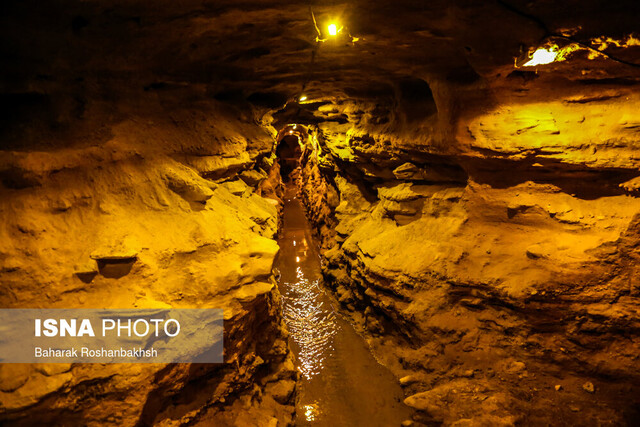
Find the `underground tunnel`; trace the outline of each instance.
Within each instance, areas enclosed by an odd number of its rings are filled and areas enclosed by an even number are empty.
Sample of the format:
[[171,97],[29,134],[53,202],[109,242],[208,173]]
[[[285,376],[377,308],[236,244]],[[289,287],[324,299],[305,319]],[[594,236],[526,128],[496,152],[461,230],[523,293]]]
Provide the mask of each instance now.
[[1,4],[0,184],[0,424],[8,426],[364,426],[640,426],[640,2],[591,0],[397,1],[137,0],[8,0]]

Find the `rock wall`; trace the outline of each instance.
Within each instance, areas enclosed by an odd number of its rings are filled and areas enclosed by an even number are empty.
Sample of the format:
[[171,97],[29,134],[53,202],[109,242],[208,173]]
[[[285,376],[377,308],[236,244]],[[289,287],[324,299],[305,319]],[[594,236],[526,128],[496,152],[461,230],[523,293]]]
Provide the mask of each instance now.
[[[639,291],[635,264],[640,204],[635,192],[637,135],[629,127],[636,92],[624,86],[611,86],[612,99],[583,92],[578,99],[576,87],[557,90],[553,97],[538,86],[527,86],[530,95],[549,99],[487,108],[487,102],[472,102],[454,112],[431,109],[411,128],[400,98],[385,103],[330,103],[315,111],[316,123],[301,160],[299,184],[308,214],[322,239],[323,271],[327,283],[368,337],[376,354],[400,379],[408,396],[405,403],[421,411],[418,422],[454,425],[571,425],[632,424],[638,417]],[[453,88],[439,105],[449,105],[462,88]],[[342,125],[326,119],[328,111],[348,118]],[[493,88],[491,102],[506,95],[502,89]]]
[[[44,364],[0,366],[0,417],[3,425],[209,425],[215,418],[217,425],[266,425],[278,418],[282,424],[292,419],[296,374],[281,317],[279,296],[271,270],[278,248],[276,242],[279,202],[275,194],[279,181],[276,164],[270,180],[266,179],[273,164],[273,138],[253,122],[250,113],[209,99],[195,87],[167,93],[140,90],[117,104],[127,111],[118,111],[119,121],[105,125],[101,135],[83,132],[85,122],[108,122],[109,114],[99,105],[91,104],[85,118],[74,118],[73,130],[40,132],[37,139],[26,133],[12,135],[16,144],[0,154],[0,204],[1,234],[0,305],[5,308],[29,307],[58,308],[224,308],[224,365],[158,364]],[[49,138],[53,143],[40,145],[39,137]],[[19,150],[18,142],[30,149]],[[267,191],[273,198],[260,197]]]

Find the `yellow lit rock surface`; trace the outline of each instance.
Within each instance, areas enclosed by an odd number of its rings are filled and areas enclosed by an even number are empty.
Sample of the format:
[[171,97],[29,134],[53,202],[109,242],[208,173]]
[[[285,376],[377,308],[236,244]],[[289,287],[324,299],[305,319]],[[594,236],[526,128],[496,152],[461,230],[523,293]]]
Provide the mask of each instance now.
[[[225,363],[220,365],[5,365],[0,367],[0,425],[179,426],[183,425],[276,426],[292,422],[296,373],[283,324],[273,268],[282,195],[276,136],[295,125],[304,147],[299,170],[292,172],[320,242],[325,282],[384,363],[402,382],[407,404],[417,412],[403,425],[635,425],[638,418],[640,332],[640,223],[640,84],[639,1],[506,1],[491,2],[390,0],[337,2],[204,0],[158,1],[7,0],[0,15],[0,221],[0,307],[221,307],[225,318]],[[564,58],[524,65],[536,51],[557,45]],[[339,17],[335,38],[317,42],[318,32]]]
[[[543,84],[529,83],[525,96],[515,99],[503,85],[493,88],[497,106],[478,109],[472,103],[451,123],[424,119],[420,126],[430,126],[430,132],[409,135],[397,110],[343,102],[334,107],[349,116],[349,124],[319,123],[303,154],[299,183],[303,200],[322,240],[325,280],[373,343],[377,355],[401,378],[421,378],[417,381],[405,381],[406,404],[418,410],[417,421],[450,425],[502,425],[547,423],[556,418],[572,423],[612,422],[623,425],[636,415],[624,395],[635,389],[637,340],[624,338],[628,328],[638,326],[637,242],[640,205],[637,195],[637,131],[633,116],[638,104],[637,90],[620,85],[605,90],[583,89],[573,84],[557,87],[553,94]],[[584,382],[607,387],[607,395],[583,391]],[[560,379],[567,382],[561,395],[549,396]],[[366,112],[377,110],[382,118],[365,120]],[[338,192],[338,206],[329,202]]]
[[[253,384],[267,373],[271,373],[270,387],[290,387],[296,374],[292,367],[281,320],[278,296],[271,270],[278,248],[273,238],[277,230],[277,205],[266,200],[227,169],[237,164],[253,167],[259,154],[271,151],[271,137],[249,123],[217,122],[210,138],[233,138],[241,148],[237,158],[232,152],[223,157],[215,153],[228,146],[204,148],[198,144],[203,135],[155,117],[153,126],[147,125],[142,117],[134,116],[114,126],[112,137],[100,146],[90,144],[57,150],[20,152],[11,150],[2,156],[3,169],[6,174],[34,176],[33,184],[1,188],[0,209],[2,224],[1,307],[94,308],[224,308],[225,325],[225,363],[221,365],[93,365],[3,365],[1,370],[0,413],[3,419],[19,422],[26,415],[32,423],[47,424],[55,417],[58,423],[90,425],[181,425],[187,421],[222,416],[234,421],[240,412],[229,408],[230,402],[243,395],[254,409],[254,417],[288,419],[292,415],[291,393],[279,392],[277,401],[253,402]],[[191,161],[175,154],[183,150],[210,158],[206,163]],[[214,101],[205,107],[222,118]],[[215,172],[221,180],[217,182],[201,177]],[[170,403],[174,396],[186,396],[177,403]],[[231,190],[242,184],[242,193]],[[256,135],[249,141],[245,135]]]

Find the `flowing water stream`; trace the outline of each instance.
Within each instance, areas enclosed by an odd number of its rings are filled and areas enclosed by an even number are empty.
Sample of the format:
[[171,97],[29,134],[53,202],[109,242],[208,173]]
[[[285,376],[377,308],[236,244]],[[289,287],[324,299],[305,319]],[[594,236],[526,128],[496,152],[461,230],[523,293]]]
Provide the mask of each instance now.
[[310,227],[306,219],[302,203],[295,197],[296,189],[292,186],[287,186],[285,196],[284,219],[283,231],[279,242],[281,249],[277,264],[280,273],[279,288],[282,295],[284,318],[291,335],[291,343],[301,375],[296,412],[297,420],[296,425],[305,426],[357,427],[362,426],[399,426],[403,420],[410,418],[411,412],[402,402],[404,398],[402,390],[394,376],[375,360],[363,338],[357,334],[352,325],[339,314],[336,304],[323,288],[319,256],[313,241]]

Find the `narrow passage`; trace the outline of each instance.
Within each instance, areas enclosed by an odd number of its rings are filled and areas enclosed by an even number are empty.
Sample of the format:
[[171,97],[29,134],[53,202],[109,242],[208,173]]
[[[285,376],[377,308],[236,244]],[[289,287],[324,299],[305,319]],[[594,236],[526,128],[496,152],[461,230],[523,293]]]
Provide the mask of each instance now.
[[276,266],[280,273],[279,288],[282,295],[284,319],[291,334],[291,343],[301,375],[301,381],[296,413],[297,419],[296,426],[399,426],[402,421],[410,418],[410,410],[402,402],[404,397],[400,386],[394,376],[375,360],[363,338],[357,334],[351,324],[341,317],[333,300],[323,290],[320,261],[301,202],[297,199],[295,186],[288,183],[285,194],[284,221],[282,236],[279,241],[281,249]]

